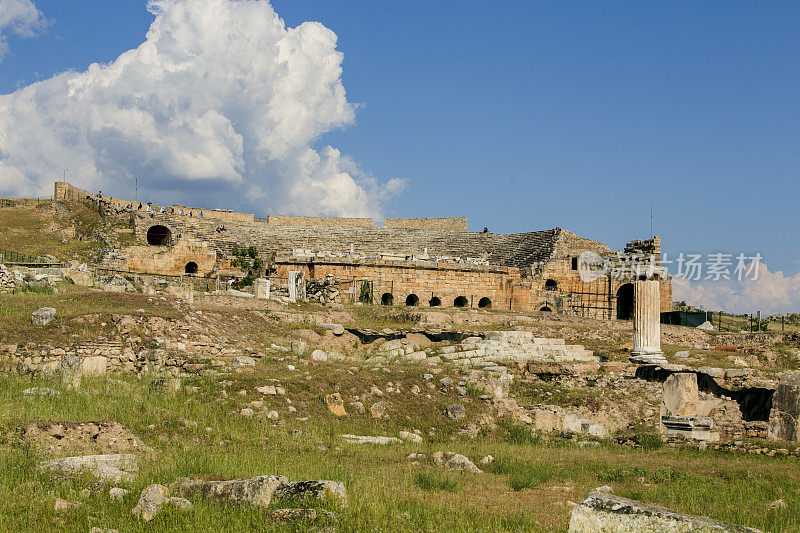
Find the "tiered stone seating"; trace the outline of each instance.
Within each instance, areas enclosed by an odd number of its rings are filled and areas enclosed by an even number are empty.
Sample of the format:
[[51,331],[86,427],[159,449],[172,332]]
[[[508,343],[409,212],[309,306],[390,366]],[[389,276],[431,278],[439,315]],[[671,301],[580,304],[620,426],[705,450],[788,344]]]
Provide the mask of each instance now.
[[280,255],[289,255],[294,249],[302,249],[346,254],[351,251],[368,257],[383,253],[407,256],[427,254],[432,257],[483,258],[496,265],[522,267],[551,258],[558,233],[552,230],[515,234],[504,234],[401,229],[319,226],[279,226],[258,222],[224,222],[225,231],[216,231],[222,223],[218,220],[156,213],[152,214],[137,214],[135,218],[138,236],[144,235],[149,227],[156,224],[164,225],[172,230],[174,235],[184,234],[210,242],[223,254],[229,255],[234,247],[255,246],[263,255],[276,252]]

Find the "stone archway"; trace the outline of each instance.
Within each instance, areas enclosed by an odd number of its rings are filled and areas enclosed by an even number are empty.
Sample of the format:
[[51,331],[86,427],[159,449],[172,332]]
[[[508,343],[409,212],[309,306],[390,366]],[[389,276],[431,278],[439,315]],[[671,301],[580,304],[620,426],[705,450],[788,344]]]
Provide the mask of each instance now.
[[616,294],[617,300],[616,306],[617,314],[617,319],[622,320],[629,320],[633,318],[634,306],[634,287],[632,283],[628,283],[619,287]]
[[157,246],[170,245],[172,238],[171,231],[166,226],[160,225],[154,225],[149,228],[147,232],[147,243],[151,245]]
[[430,300],[429,302],[429,306],[432,307],[437,307],[441,306],[441,299],[438,297],[433,296]]
[[478,308],[491,308],[492,304],[491,300],[487,297],[483,297],[479,300],[478,304]]
[[550,291],[557,291],[558,289],[558,284],[556,280],[551,279],[547,279],[545,283],[545,290]]
[[196,274],[198,271],[198,264],[193,261],[189,261],[185,266],[185,273],[188,274]]
[[384,293],[381,297],[381,305],[388,306],[394,305],[393,304],[393,295],[390,293]]
[[455,308],[456,307],[460,308],[467,307],[469,304],[469,300],[464,296],[460,296],[456,298],[455,299],[453,304]]
[[417,295],[413,294],[409,294],[406,299],[405,302],[406,306],[417,306],[419,303],[419,299]]

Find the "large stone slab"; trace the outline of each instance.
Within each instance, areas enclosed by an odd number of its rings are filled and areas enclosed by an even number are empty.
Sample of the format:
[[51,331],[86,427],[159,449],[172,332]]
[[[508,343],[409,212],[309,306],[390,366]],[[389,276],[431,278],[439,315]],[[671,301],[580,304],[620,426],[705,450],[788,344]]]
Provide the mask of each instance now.
[[376,444],[380,445],[399,444],[404,442],[400,439],[395,437],[385,436],[364,436],[348,434],[343,434],[338,437],[345,439],[348,443],[357,444]]
[[85,357],[80,360],[80,373],[85,376],[101,376],[106,374],[107,370],[107,358],[103,356],[88,356],[90,357]]
[[255,297],[258,299],[269,299],[271,290],[271,281],[267,278],[257,278],[253,284]]
[[259,476],[254,478],[222,481],[206,481],[198,479],[180,478],[168,486],[171,494],[187,498],[198,498],[234,504],[243,504],[266,508],[272,502],[284,504],[289,503],[325,503],[346,504],[346,491],[343,483],[334,481],[306,481],[290,482],[283,476]]
[[32,324],[39,326],[45,326],[49,324],[56,316],[56,309],[49,307],[42,307],[33,312],[31,315]]
[[137,468],[137,461],[136,456],[129,454],[111,454],[107,455],[96,455],[67,457],[43,462],[38,465],[39,469],[66,474],[88,473],[102,479],[117,483],[121,481],[129,481]]
[[303,271],[290,271],[288,274],[288,288],[289,298],[291,301],[304,300],[306,296],[306,287],[304,275]]
[[663,387],[663,396],[661,405],[662,415],[670,416],[693,417],[698,416],[699,391],[696,373],[672,373],[665,381]]
[[180,478],[168,486],[172,495],[188,498],[198,498],[218,501],[235,504],[247,504],[262,507],[268,507],[277,488],[283,484],[288,483],[288,479],[282,476],[260,476],[248,479],[219,481],[206,481],[198,479]]
[[759,530],[703,517],[682,514],[669,509],[599,492],[592,492],[577,506],[572,510],[569,528],[569,533],[659,533],[710,532],[755,533]]
[[170,496],[167,488],[162,485],[154,484],[144,489],[141,494],[136,506],[132,509],[131,514],[145,522],[151,521],[156,515],[161,507],[168,502]]
[[800,442],[800,372],[790,372],[780,376],[778,386],[772,398],[772,406],[769,419],[768,436],[769,440]]

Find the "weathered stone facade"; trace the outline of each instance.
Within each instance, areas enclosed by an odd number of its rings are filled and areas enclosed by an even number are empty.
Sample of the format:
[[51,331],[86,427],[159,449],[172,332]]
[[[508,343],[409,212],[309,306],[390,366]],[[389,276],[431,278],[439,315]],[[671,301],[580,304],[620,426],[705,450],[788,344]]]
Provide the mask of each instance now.
[[314,226],[347,227],[353,227],[372,228],[375,222],[370,218],[323,217],[303,216],[269,215],[266,220],[267,224],[282,226]]
[[[355,301],[363,296],[363,282],[370,282],[371,302],[384,304],[507,309],[525,311],[549,311],[598,318],[633,318],[633,277],[615,276],[609,272],[593,282],[583,280],[578,269],[579,255],[587,250],[606,258],[613,266],[616,255],[603,243],[586,239],[559,228],[519,234],[497,234],[489,232],[468,232],[465,218],[387,219],[384,228],[375,228],[371,219],[312,217],[269,216],[266,221],[231,216],[223,222],[213,216],[220,211],[181,207],[139,209],[139,204],[92,195],[63,183],[56,183],[56,197],[71,200],[79,199],[100,204],[101,212],[129,220],[141,245],[107,256],[111,268],[173,276],[184,275],[238,277],[248,273],[272,276],[274,288],[284,287],[288,271],[302,271],[308,280],[334,276],[339,282],[341,299]],[[260,272],[244,272],[235,263],[234,250],[254,247],[266,267]],[[645,241],[633,241],[626,249],[626,253],[650,253],[660,258],[660,240],[656,238]],[[671,281],[656,274],[660,281],[660,310],[671,310]]]
[[390,229],[419,229],[443,231],[453,231],[468,232],[468,225],[466,217],[450,217],[448,218],[412,218],[384,219],[384,227]]

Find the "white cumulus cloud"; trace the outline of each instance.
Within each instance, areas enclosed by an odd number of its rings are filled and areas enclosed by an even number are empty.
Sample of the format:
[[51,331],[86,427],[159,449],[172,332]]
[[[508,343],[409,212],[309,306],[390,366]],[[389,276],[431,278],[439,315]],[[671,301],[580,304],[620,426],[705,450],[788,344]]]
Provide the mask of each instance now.
[[711,310],[722,310],[733,313],[754,313],[759,310],[766,315],[790,312],[800,312],[800,274],[787,275],[780,271],[771,272],[765,263],[760,263],[757,279],[727,280],[714,281],[710,280],[694,281],[678,278],[673,278],[673,301],[685,301],[689,304]]
[[68,180],[76,185],[125,197],[132,196],[134,178],[139,178],[140,196],[156,203],[178,202],[202,206],[242,209],[261,214],[268,212],[352,216],[379,216],[387,200],[402,189],[402,179],[380,183],[332,146],[317,148],[313,145],[324,132],[354,123],[354,106],[348,102],[341,80],[343,54],[336,49],[337,35],[321,24],[309,21],[294,28],[287,27],[266,0],[149,0],[148,9],[156,16],[143,43],[106,65],[93,64],[84,72],[67,72],[0,97],[0,191],[17,195],[43,195],[51,192],[53,180],[69,169]]
[[23,37],[31,37],[35,35],[37,31],[47,26],[48,22],[41,12],[38,10],[32,0],[0,0],[0,61],[8,51],[7,35],[11,34]]

